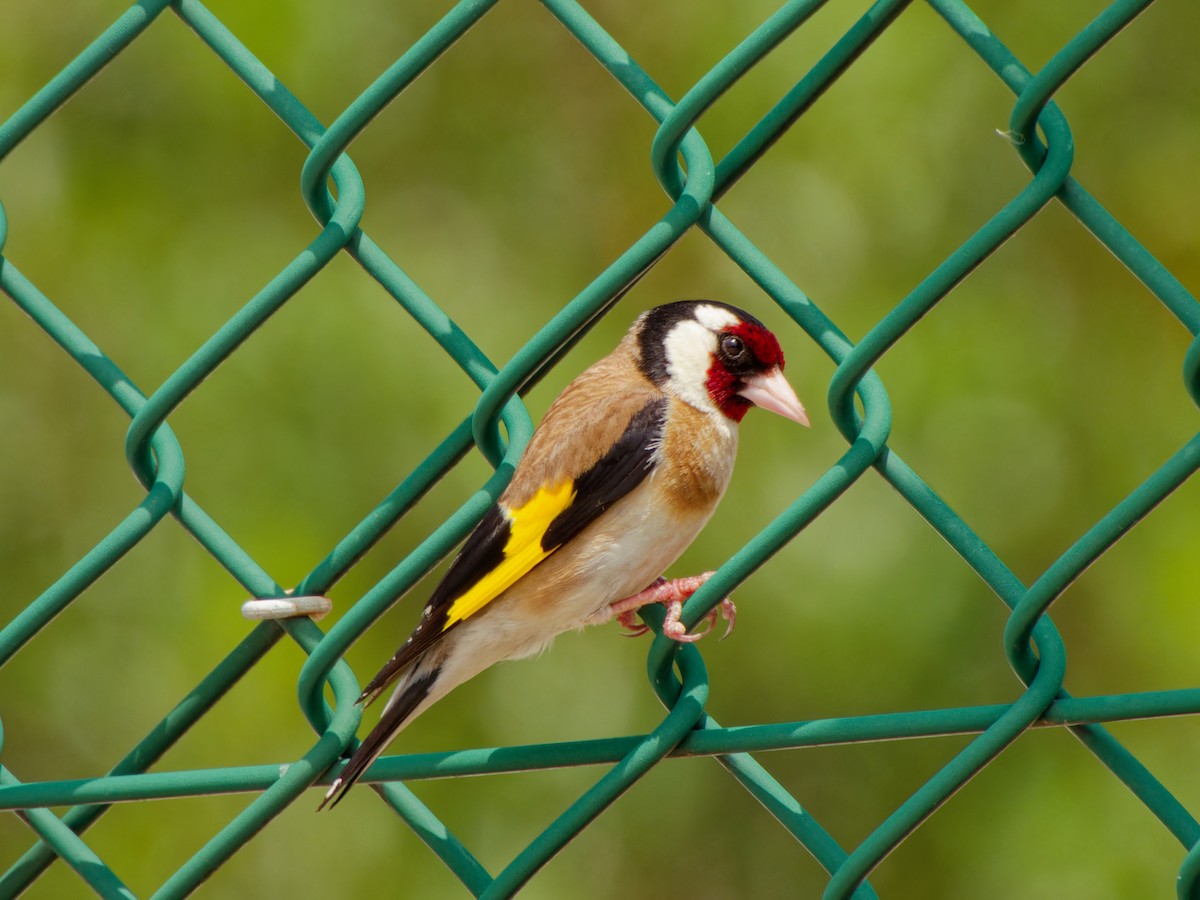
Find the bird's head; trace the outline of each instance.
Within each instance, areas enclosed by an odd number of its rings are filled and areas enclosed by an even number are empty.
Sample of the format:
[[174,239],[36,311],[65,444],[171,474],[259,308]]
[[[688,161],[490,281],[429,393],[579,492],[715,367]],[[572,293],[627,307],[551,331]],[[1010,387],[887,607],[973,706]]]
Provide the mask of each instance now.
[[803,406],[782,373],[785,358],[774,334],[748,312],[717,301],[680,301],[653,308],[639,318],[633,329],[639,349],[641,370],[661,389],[706,412],[719,412],[734,422],[739,422],[751,406],[759,406],[807,426],[809,422]]

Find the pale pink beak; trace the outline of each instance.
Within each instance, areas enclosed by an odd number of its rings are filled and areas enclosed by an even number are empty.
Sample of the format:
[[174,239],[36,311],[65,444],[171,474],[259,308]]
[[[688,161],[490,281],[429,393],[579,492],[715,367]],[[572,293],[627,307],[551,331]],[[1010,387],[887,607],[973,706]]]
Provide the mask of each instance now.
[[780,368],[775,367],[765,373],[744,379],[742,388],[736,392],[742,397],[759,407],[776,413],[807,427],[810,423],[803,406],[789,383],[784,376]]

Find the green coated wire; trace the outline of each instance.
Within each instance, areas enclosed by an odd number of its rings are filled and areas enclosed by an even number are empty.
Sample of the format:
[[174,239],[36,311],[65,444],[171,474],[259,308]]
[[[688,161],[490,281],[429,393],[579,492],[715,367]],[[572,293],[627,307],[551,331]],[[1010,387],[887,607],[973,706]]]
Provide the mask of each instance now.
[[[667,755],[674,759],[712,757],[865,743],[978,734],[990,727],[1011,707],[1008,703],[863,715],[794,722],[721,727],[708,716]],[[96,804],[263,791],[278,779],[281,763],[155,773],[133,773],[143,760],[132,759],[106,775],[92,778],[11,785],[0,796],[0,810],[81,804],[81,809],[93,809]],[[547,769],[614,764],[630,753],[646,736],[623,736],[569,742],[468,749],[381,757],[362,778],[365,784],[430,780]],[[1055,699],[1033,727],[1046,728],[1191,715],[1200,703],[1200,688]],[[336,765],[314,783],[327,788],[340,770]],[[270,648],[252,647],[257,657]]]

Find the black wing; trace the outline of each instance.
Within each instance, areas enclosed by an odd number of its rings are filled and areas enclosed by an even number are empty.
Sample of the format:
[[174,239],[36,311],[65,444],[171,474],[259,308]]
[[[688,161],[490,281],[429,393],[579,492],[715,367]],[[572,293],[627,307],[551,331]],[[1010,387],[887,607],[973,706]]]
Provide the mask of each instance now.
[[551,522],[542,539],[543,549],[554,549],[568,542],[614,503],[630,492],[642,482],[653,467],[665,424],[668,400],[664,397],[649,402],[632,417],[631,421],[613,447],[590,468],[575,480],[576,495],[570,506]]

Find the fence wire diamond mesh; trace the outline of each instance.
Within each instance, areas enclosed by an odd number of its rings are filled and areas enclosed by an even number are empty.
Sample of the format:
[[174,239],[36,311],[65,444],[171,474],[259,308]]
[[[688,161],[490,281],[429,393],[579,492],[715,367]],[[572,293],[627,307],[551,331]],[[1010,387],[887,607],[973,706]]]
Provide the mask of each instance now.
[[[1069,122],[1052,97],[1151,2],[1112,2],[1033,71],[1026,67],[964,2],[931,0],[926,4],[1015,98],[1005,136],[1031,175],[1018,192],[854,342],[716,204],[890,27],[917,8],[902,0],[873,3],[721,158],[715,160],[697,124],[715,103],[825,4],[812,0],[783,4],[676,99],[579,2],[543,0],[543,6],[655,122],[651,166],[671,205],[498,368],[477,344],[394,260],[405,248],[386,250],[359,228],[368,191],[347,151],[373,120],[495,7],[495,0],[471,0],[452,6],[326,126],[229,27],[199,2],[150,0],[131,6],[0,126],[0,158],[7,157],[102,70],[156,35],[174,15],[303,143],[302,197],[321,228],[252,297],[161,379],[142,387],[6,255],[0,259],[0,287],[129,417],[124,456],[145,489],[139,503],[33,601],[6,597],[0,659],[11,671],[25,650],[54,644],[59,619],[94,583],[161,529],[183,528],[246,591],[259,598],[283,596],[286,588],[185,491],[185,446],[171,428],[171,417],[230,357],[255,354],[253,337],[320,272],[345,253],[396,302],[389,312],[416,322],[479,389],[475,407],[334,547],[318,552],[295,594],[324,595],[477,446],[495,471],[457,510],[339,615],[327,631],[309,619],[257,624],[103,776],[34,781],[8,762],[0,772],[0,806],[15,812],[33,834],[27,850],[13,852],[0,882],[0,896],[15,896],[38,882],[58,858],[102,898],[134,896],[120,874],[88,840],[85,831],[119,802],[243,792],[254,797],[154,890],[154,897],[187,896],[294,804],[306,812],[358,730],[360,677],[342,657],[401,596],[450,553],[502,489],[533,428],[521,398],[607,313],[635,280],[689,233],[702,233],[799,327],[783,343],[796,345],[802,333],[837,365],[828,389],[828,411],[849,447],[819,477],[727,562],[685,608],[685,622],[694,623],[874,469],[1008,607],[1002,647],[1024,690],[998,704],[723,728],[706,710],[710,683],[701,650],[656,638],[648,651],[648,681],[667,711],[648,735],[410,755],[398,744],[367,776],[390,806],[475,896],[510,896],[635,783],[669,757],[712,756],[828,873],[826,898],[875,897],[867,877],[959,789],[1036,725],[1066,728],[1185,848],[1176,884],[1179,897],[1200,897],[1200,825],[1179,799],[1101,723],[1200,712],[1200,688],[1076,697],[1064,690],[1067,645],[1046,611],[1073,582],[1200,466],[1200,436],[1183,444],[1034,578],[1024,581],[889,445],[893,407],[873,366],[1002,244],[1050,206],[1061,207],[1129,269],[1193,337],[1200,331],[1200,307],[1180,282],[1072,176],[1074,148]],[[971,736],[856,844],[844,846],[751,754],[761,751],[948,735]],[[587,765],[604,767],[603,774],[495,874],[406,786],[405,781]],[[286,763],[147,772],[194,726],[220,706],[235,683],[290,641],[305,654],[297,679],[300,709],[317,738]],[[1183,362],[1186,392],[1200,404],[1200,341],[1192,340]],[[0,215],[0,250],[9,236],[7,219]],[[476,810],[502,824],[503,809]],[[232,609],[208,609],[206,615],[235,617]]]

